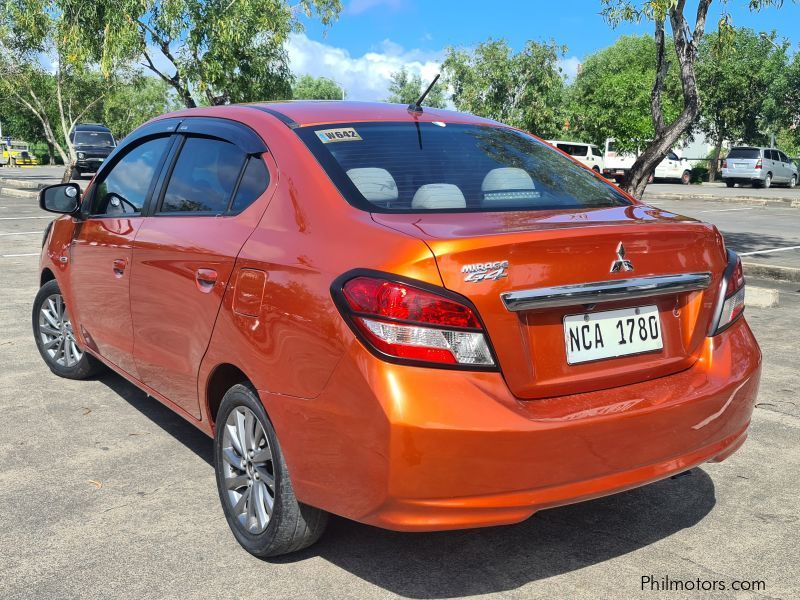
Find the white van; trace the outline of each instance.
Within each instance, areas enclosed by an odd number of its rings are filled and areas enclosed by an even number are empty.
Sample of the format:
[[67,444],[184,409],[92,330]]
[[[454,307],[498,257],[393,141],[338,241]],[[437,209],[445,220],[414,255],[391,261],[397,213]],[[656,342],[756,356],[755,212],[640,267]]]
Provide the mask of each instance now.
[[580,162],[598,173],[602,173],[604,165],[603,154],[597,146],[591,144],[579,142],[552,140],[547,140],[547,142],[573,157]]
[[[635,153],[619,153],[616,148],[616,141],[612,138],[608,138],[605,143],[603,175],[607,178],[620,182],[626,179],[631,168],[639,155],[639,150]],[[672,149],[665,158],[656,168],[654,174],[654,179],[678,180],[685,185],[691,182],[692,167],[688,160],[680,157]]]

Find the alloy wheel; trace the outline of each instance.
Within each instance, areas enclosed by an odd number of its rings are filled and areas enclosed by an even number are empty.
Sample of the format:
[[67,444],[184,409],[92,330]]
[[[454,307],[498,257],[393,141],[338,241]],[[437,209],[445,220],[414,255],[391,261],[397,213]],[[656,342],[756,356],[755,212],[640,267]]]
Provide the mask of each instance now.
[[230,510],[242,527],[251,534],[260,534],[267,528],[273,513],[276,491],[275,472],[271,448],[263,427],[253,411],[245,406],[237,406],[229,415],[224,426],[222,450],[223,474]]
[[39,313],[38,325],[40,340],[43,350],[52,362],[64,367],[72,367],[80,361],[83,355],[76,342],[69,314],[62,296],[58,294],[52,294],[45,299],[41,306]]
[[797,182],[797,176],[793,176],[790,181],[789,187],[792,188],[793,188],[796,186]]

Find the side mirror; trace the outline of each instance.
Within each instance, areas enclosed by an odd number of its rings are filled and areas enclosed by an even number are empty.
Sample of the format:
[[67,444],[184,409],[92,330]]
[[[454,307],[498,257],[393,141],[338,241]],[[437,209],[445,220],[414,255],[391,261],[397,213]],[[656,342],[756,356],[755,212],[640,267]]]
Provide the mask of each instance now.
[[75,183],[53,185],[43,188],[39,193],[39,204],[42,209],[46,211],[61,214],[74,214],[80,209],[80,202],[81,190],[79,185]]

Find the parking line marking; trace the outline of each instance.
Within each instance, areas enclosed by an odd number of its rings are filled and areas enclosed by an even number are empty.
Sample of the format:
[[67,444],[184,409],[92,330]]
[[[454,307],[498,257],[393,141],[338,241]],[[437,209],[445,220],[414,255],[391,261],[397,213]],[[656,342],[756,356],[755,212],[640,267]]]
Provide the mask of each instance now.
[[21,257],[35,256],[39,256],[41,254],[39,253],[24,253],[22,254],[8,254],[0,255],[0,258]]
[[8,236],[29,235],[40,234],[43,232],[39,231],[34,231],[30,232],[18,232],[4,233],[0,233],[0,236]]
[[757,207],[749,207],[747,208],[736,208],[722,209],[718,209],[706,210],[698,211],[698,213],[702,213],[723,212],[727,212],[742,211],[753,210]]
[[0,217],[0,221],[23,221],[26,219],[51,219],[54,217]]
[[800,249],[800,245],[796,245],[798,246],[794,246],[779,248],[768,249],[766,250],[755,251],[744,253],[739,253],[739,256],[748,256],[760,254],[764,254],[778,252]]

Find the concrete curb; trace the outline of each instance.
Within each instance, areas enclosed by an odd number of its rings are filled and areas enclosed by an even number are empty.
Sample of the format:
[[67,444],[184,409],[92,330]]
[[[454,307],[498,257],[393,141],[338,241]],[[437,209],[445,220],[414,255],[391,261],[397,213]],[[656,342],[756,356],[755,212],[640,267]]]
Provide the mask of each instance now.
[[800,208],[800,199],[792,198],[769,198],[749,196],[739,196],[731,197],[717,196],[708,194],[692,193],[680,194],[676,193],[656,192],[651,193],[645,192],[644,197],[645,201],[670,200],[699,200],[738,204],[747,204],[761,206],[771,206],[783,208]]
[[5,196],[22,198],[31,199],[38,199],[38,190],[24,189],[18,189],[14,187],[0,187],[0,195],[5,195]]
[[747,286],[745,294],[746,294],[745,302],[748,307],[763,308],[772,308],[779,306],[779,299],[780,295],[779,290],[752,286]]
[[45,184],[37,181],[11,178],[0,176],[0,187],[7,187],[19,189],[39,190],[47,186]]
[[744,275],[749,276],[767,278],[783,281],[787,281],[800,283],[800,268],[788,267],[773,265],[767,265],[759,263],[753,263],[743,262]]

